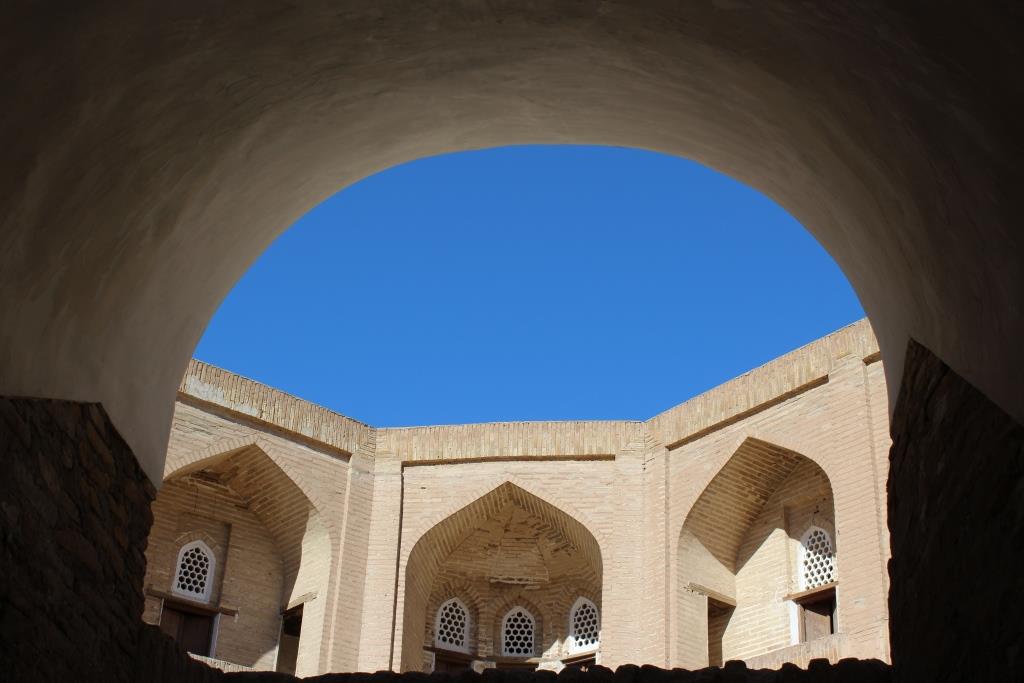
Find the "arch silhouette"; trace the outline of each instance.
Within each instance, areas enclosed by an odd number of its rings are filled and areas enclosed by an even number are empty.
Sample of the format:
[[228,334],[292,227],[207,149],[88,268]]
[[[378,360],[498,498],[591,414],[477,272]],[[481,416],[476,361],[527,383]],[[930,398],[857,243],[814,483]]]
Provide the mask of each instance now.
[[[969,22],[955,4],[841,3],[795,16],[787,3],[663,3],[656,0],[462,4],[371,0],[298,6],[285,0],[253,0],[246,15],[226,15],[219,4],[82,3],[72,14],[20,9],[0,29],[11,63],[5,92],[13,103],[0,122],[0,137],[8,162],[0,168],[0,331],[0,388],[6,395],[100,402],[152,481],[160,482],[177,381],[216,305],[263,248],[291,222],[326,196],[377,170],[426,155],[505,144],[574,142],[634,146],[691,158],[743,181],[777,200],[818,238],[850,279],[879,336],[891,400],[899,390],[908,339],[924,373],[953,371],[1018,422],[1024,422],[1024,357],[1017,348],[1024,333],[1024,239],[1020,231],[1019,162],[1021,82],[1004,67],[1019,62],[1018,17],[999,2],[972,7]],[[932,642],[916,646],[907,636],[942,609],[917,613],[914,598],[899,592],[901,648],[925,670]],[[982,662],[992,641],[1019,649],[986,614],[975,622],[974,662]],[[906,431],[941,444],[944,434],[911,394]],[[921,548],[937,547],[957,520],[930,521]],[[1005,465],[1000,443],[962,454]],[[907,467],[896,488],[913,496],[920,472]],[[915,551],[919,546],[894,533],[894,544]],[[927,460],[911,447],[907,460]],[[963,475],[981,478],[983,464]]]
[[[437,609],[434,624],[434,646],[450,649],[455,651],[467,653],[471,651],[474,625],[471,609],[456,595],[444,601]],[[448,610],[462,618],[462,624],[450,625],[446,630],[443,620]]]
[[[190,31],[178,32],[176,22],[154,23],[146,6],[87,6],[67,22],[88,23],[92,40],[126,50],[136,35],[161,48],[115,61],[81,51],[65,18],[45,23],[48,41],[10,21],[3,42],[20,60],[7,89],[14,102],[0,130],[10,163],[0,179],[5,245],[0,254],[0,329],[4,329],[3,393],[102,402],[153,481],[159,481],[177,382],[208,320],[231,287],[274,237],[327,196],[379,170],[410,160],[452,151],[524,143],[583,143],[638,147],[692,159],[751,185],[780,203],[815,235],[847,275],[872,321],[882,349],[891,397],[898,391],[907,340],[920,341],[1017,419],[1024,419],[1024,361],[1016,342],[1024,336],[1024,241],[1019,237],[1016,183],[999,181],[1017,167],[1013,144],[997,144],[1014,130],[997,114],[1009,89],[999,69],[957,67],[977,63],[966,40],[959,61],[946,40],[918,40],[916,14],[906,7],[843,7],[793,20],[781,5],[761,2],[730,11],[713,3],[585,2],[572,5],[483,5],[471,11],[441,3],[362,2],[297,8],[281,0],[260,0],[251,10],[275,17],[272,23],[221,17],[215,7],[191,9]],[[970,31],[952,10],[934,9],[923,32]],[[973,27],[1002,25],[999,6],[976,8]],[[1010,43],[986,40],[993,63],[1014,63]],[[62,80],[40,80],[55,64],[64,64]],[[878,41],[876,27],[885,25],[900,39]],[[857,54],[860,68],[849,69],[848,55]]]
[[[542,631],[542,624],[533,611],[520,602],[516,604],[506,610],[498,622],[500,630],[501,654],[505,656],[534,656],[537,652],[539,636]],[[523,639],[522,645],[516,643],[516,634],[518,630]],[[529,648],[525,650],[526,636],[528,632]]]

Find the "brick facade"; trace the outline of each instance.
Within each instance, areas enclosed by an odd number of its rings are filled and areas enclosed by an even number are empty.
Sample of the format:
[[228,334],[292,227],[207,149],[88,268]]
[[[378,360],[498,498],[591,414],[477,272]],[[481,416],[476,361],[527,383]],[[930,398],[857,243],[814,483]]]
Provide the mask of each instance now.
[[[863,320],[646,421],[506,423],[378,430],[197,361],[192,363],[180,389],[163,485],[155,505],[147,575],[146,621],[157,624],[181,543],[201,536],[222,556],[213,605],[224,611],[213,657],[260,669],[274,669],[282,610],[303,604],[296,674],[351,670],[419,670],[430,660],[436,610],[445,599],[458,596],[472,612],[473,656],[482,661],[500,660],[499,621],[508,607],[526,606],[537,620],[536,664],[564,657],[570,607],[578,597],[588,597],[601,609],[599,662],[612,667],[629,662],[697,668],[717,657],[778,664],[816,656],[888,658],[885,492],[888,421],[886,389],[875,339]],[[828,531],[837,550],[838,633],[819,642],[801,644],[794,628],[801,534],[812,524]],[[728,618],[708,607],[729,605]]]

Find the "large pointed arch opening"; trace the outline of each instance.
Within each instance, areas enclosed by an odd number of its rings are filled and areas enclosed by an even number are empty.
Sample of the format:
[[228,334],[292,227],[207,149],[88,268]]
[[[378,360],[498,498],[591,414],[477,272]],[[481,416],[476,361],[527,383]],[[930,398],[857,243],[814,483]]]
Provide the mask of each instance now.
[[[754,438],[746,438],[705,488],[692,507],[679,533],[676,560],[675,652],[679,661],[686,667],[721,666],[726,660],[745,659],[752,666],[776,664],[772,657],[784,649],[814,640],[823,657],[838,649],[840,618],[835,606],[835,586],[837,581],[835,505],[831,483],[825,471],[810,458],[783,447]],[[808,555],[807,539],[811,536],[822,546],[809,549],[816,554]],[[816,617],[820,611],[827,623]]]
[[[396,656],[402,670],[449,670],[470,665],[472,660],[486,660],[511,667],[558,661],[581,652],[574,647],[571,614],[582,598],[594,607],[595,615],[601,608],[603,572],[601,550],[597,539],[581,522],[554,505],[508,481],[434,525],[416,541],[405,564],[402,632],[396,639]],[[437,638],[435,613],[455,598],[467,606],[471,626],[463,649],[470,659],[452,658]],[[600,642],[592,642],[587,651],[597,657]]]
[[[167,631],[169,610],[175,609],[164,592],[169,553],[191,538],[206,539],[213,547],[214,556],[226,569],[212,576],[210,610],[232,617],[211,623],[207,647],[194,653],[236,666],[293,673],[314,672],[320,666],[326,621],[325,606],[327,590],[322,564],[331,554],[332,541],[319,509],[290,475],[256,442],[212,453],[170,469],[153,505],[154,523],[147,552],[147,610],[143,620],[159,625],[173,637],[180,635]],[[201,647],[202,643],[189,641],[184,648]],[[179,607],[184,610],[194,607],[187,603]]]

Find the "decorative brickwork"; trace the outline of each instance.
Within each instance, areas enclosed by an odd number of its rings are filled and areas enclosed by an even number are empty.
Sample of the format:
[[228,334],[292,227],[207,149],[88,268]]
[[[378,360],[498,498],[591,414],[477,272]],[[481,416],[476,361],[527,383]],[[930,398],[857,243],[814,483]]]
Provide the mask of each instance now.
[[570,636],[569,651],[574,653],[596,649],[600,639],[600,619],[598,607],[590,600],[580,597],[574,604],[570,612]]
[[835,553],[830,535],[823,529],[817,526],[813,526],[806,531],[801,539],[801,559],[799,568],[801,573],[801,588],[806,589],[814,588],[835,581]]
[[535,637],[536,621],[531,613],[526,608],[517,606],[511,609],[504,617],[502,621],[502,654],[506,656],[519,656],[527,657],[535,655]]
[[438,610],[435,625],[435,646],[463,652],[469,652],[470,646],[469,631],[470,627],[468,610],[458,598],[453,598],[444,602]]
[[215,564],[212,551],[201,541],[194,541],[182,547],[179,553],[173,591],[190,599],[196,599],[205,602],[209,601]]

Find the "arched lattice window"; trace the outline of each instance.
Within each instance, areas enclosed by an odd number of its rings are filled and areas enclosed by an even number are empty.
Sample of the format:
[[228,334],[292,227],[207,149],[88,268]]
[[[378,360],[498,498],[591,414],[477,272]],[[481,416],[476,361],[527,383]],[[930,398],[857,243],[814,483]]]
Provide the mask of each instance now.
[[179,552],[177,560],[177,567],[172,592],[191,599],[203,602],[209,602],[211,596],[214,573],[215,561],[213,553],[205,543],[197,540],[183,546]]
[[520,656],[529,657],[535,655],[535,620],[532,614],[523,607],[518,606],[511,609],[504,617],[502,621],[502,655],[507,656]]
[[835,552],[831,537],[828,532],[818,526],[811,526],[804,534],[801,540],[800,575],[800,585],[803,590],[811,589],[834,581],[836,577],[835,562]]
[[600,617],[599,612],[595,604],[586,598],[580,596],[573,605],[570,611],[570,626],[568,644],[569,652],[578,652],[596,649],[599,645],[600,631]]
[[469,644],[470,622],[469,613],[465,605],[457,598],[453,598],[444,602],[437,611],[435,626],[435,646],[441,648],[467,653],[470,651]]

